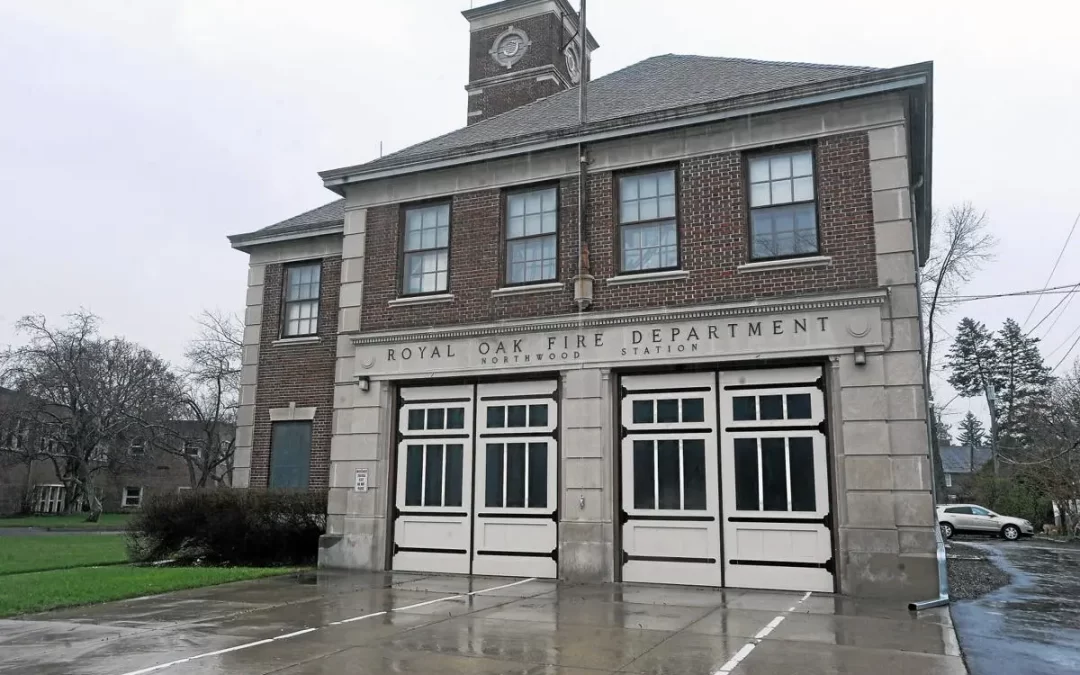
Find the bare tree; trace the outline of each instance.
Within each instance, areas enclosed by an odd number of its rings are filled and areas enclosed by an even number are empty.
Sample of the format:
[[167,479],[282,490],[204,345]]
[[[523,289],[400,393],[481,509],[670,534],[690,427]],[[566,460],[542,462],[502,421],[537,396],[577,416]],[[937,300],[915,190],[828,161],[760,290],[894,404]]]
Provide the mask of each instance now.
[[924,367],[929,378],[933,365],[933,352],[935,344],[936,321],[939,313],[943,313],[943,298],[958,291],[986,263],[994,259],[993,250],[997,243],[996,238],[988,232],[988,223],[985,212],[977,211],[969,201],[960,205],[951,207],[945,215],[943,224],[934,223],[930,254],[921,274],[921,295],[924,300],[925,324],[927,332],[926,351]]
[[128,449],[132,440],[150,435],[168,420],[175,397],[176,383],[165,362],[147,349],[121,338],[105,338],[99,335],[99,318],[83,310],[67,316],[66,326],[52,327],[43,316],[27,316],[16,322],[17,331],[28,336],[28,343],[0,354],[0,379],[25,398],[27,414],[44,440],[37,450],[53,464],[57,478],[65,485],[70,509],[86,501],[89,506],[89,521],[95,522],[103,509],[95,484],[102,472],[118,470],[132,462]]
[[187,464],[191,488],[198,488],[229,483],[231,476],[235,445],[235,421],[239,404],[240,378],[243,337],[243,322],[235,315],[218,312],[204,311],[197,319],[200,329],[196,338],[189,343],[185,352],[186,364],[180,377],[179,398],[179,419],[170,422],[168,433],[158,435],[154,445],[168,453],[181,457]]

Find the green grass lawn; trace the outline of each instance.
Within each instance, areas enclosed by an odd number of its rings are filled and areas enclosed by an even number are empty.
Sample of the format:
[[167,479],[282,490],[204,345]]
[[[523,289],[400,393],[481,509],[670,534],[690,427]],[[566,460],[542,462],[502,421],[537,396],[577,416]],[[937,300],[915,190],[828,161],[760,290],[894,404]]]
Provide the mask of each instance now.
[[118,513],[120,514],[102,514],[97,523],[87,523],[85,514],[65,515],[43,515],[0,518],[0,528],[11,527],[70,528],[97,528],[124,529],[133,514]]
[[127,562],[127,557],[123,534],[58,534],[52,535],[0,536],[0,575],[37,571],[119,563]]
[[242,567],[226,568],[204,567],[136,567],[122,565],[116,566],[59,570],[0,576],[0,617],[29,613],[62,607],[99,603],[184,589],[285,574],[295,572],[299,568],[252,568]]

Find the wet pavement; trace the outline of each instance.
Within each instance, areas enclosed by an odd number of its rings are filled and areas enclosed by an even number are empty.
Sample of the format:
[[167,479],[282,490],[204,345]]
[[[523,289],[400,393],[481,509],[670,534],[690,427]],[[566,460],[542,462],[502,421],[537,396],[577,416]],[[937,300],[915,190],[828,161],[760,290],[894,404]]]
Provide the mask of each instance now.
[[952,612],[957,633],[972,675],[998,675],[1004,673],[1022,673],[1026,675],[1074,675],[1080,672],[1080,548],[1043,543],[1036,539],[1016,542],[963,542],[968,545],[991,553],[992,561],[1012,576],[1012,583],[980,599],[953,603]]
[[601,675],[605,672],[712,675],[819,674],[959,675],[966,674],[947,607],[912,614],[900,603],[808,594],[632,585],[568,585],[545,580],[432,576],[403,573],[355,574],[323,572],[306,576],[260,580],[0,621],[0,673],[46,675],[207,675],[431,673]]

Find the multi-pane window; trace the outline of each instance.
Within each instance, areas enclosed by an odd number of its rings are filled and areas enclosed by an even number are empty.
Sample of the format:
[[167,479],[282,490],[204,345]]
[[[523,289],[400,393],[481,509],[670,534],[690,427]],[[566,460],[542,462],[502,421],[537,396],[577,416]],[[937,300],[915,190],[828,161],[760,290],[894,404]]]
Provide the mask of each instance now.
[[408,208],[405,213],[403,252],[403,293],[407,295],[446,292],[448,288],[449,229],[450,209],[449,202],[426,206]]
[[317,334],[321,275],[321,262],[290,266],[286,268],[285,293],[285,319],[283,336],[290,337],[312,335]]
[[521,284],[556,280],[557,216],[557,188],[552,188],[507,194],[506,202],[507,284]]
[[463,486],[464,446],[460,443],[445,443],[440,442],[426,443],[418,441],[407,446],[406,455],[405,506],[441,507],[460,507],[463,502]]
[[793,152],[754,157],[749,160],[749,182],[751,230],[751,258],[762,259],[810,254],[818,252],[813,156],[810,149]]
[[633,440],[634,509],[685,510],[704,510],[707,506],[705,477],[706,473],[705,441],[700,438],[662,438],[658,439]]
[[650,173],[627,175],[619,177],[619,213],[621,252],[620,272],[635,272],[675,268],[679,263],[675,185],[675,170],[669,169]]
[[548,442],[523,442],[487,443],[485,459],[485,506],[497,508],[547,508],[548,490]]
[[751,511],[814,511],[816,507],[816,495],[813,438],[806,436],[769,437],[742,437],[734,439],[734,462],[736,509]]
[[125,487],[122,496],[122,507],[137,507],[141,506],[142,494],[142,487]]
[[131,441],[129,449],[130,454],[134,456],[141,456],[145,454],[145,439],[138,438]]

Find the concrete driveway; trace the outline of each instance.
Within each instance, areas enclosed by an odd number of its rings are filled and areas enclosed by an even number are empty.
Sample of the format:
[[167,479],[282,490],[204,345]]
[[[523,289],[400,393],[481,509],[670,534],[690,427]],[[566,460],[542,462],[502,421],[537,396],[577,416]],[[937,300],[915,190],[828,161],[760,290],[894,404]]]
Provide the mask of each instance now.
[[1080,672],[1080,547],[1060,545],[1034,540],[1010,542],[988,540],[984,542],[964,541],[965,544],[990,552],[994,562],[1012,577],[1012,584],[979,599],[954,603],[952,610],[957,632],[973,675],[997,675],[1001,673],[1023,673],[1027,675],[1073,675]]
[[0,673],[46,675],[193,675],[426,673],[483,675],[496,673],[600,675],[604,672],[761,675],[777,673],[822,674],[957,675],[966,673],[946,607],[912,615],[900,604],[821,595],[626,585],[569,585],[539,580],[394,574],[319,573],[300,577],[261,580],[0,621]]

